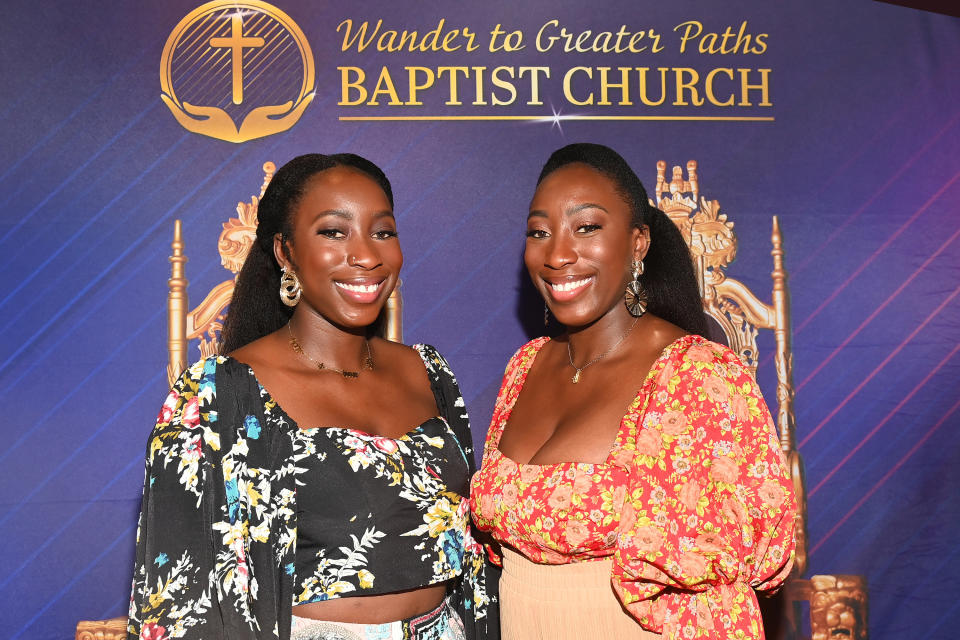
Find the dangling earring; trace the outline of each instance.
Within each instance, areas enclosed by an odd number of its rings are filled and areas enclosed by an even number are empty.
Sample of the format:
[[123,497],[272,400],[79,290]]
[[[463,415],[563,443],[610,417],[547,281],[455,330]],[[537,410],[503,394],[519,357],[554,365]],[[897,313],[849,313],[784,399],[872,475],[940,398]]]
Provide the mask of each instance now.
[[632,278],[626,288],[624,298],[625,305],[629,313],[634,317],[638,318],[644,315],[647,310],[648,300],[647,293],[640,283],[639,278],[644,272],[644,266],[642,260],[634,260],[632,264]]
[[544,304],[544,325],[545,327],[549,325],[549,308],[547,305],[545,301]]
[[282,271],[279,294],[282,301],[287,307],[295,307],[299,302],[301,295],[301,285],[294,271],[289,269],[284,265],[281,270]]

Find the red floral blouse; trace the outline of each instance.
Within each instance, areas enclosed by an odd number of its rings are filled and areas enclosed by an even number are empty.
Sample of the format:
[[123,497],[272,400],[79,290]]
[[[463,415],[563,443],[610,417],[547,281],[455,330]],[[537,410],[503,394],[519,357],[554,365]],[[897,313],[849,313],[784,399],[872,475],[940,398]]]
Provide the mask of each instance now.
[[686,336],[669,345],[655,362],[627,412],[606,461],[600,464],[565,462],[541,465],[516,463],[499,452],[498,441],[537,354],[548,338],[539,338],[521,347],[508,364],[487,437],[481,468],[472,480],[471,505],[476,525],[537,563],[562,564],[613,556],[612,584],[625,606],[644,628],[672,638],[763,638],[762,623],[754,589],[772,589],[780,585],[793,566],[795,498],[772,420],[754,378],[732,351],[698,336]]

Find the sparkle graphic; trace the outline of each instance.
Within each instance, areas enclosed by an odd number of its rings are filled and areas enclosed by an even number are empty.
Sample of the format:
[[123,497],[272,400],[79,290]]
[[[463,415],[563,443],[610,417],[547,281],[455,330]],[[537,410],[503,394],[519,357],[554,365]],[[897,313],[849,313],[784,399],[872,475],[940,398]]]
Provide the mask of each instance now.
[[562,127],[561,121],[567,119],[576,118],[576,116],[564,116],[551,104],[551,109],[552,115],[550,116],[539,119],[540,122],[547,122],[551,123],[551,130],[555,128],[559,130],[562,137],[564,134]]

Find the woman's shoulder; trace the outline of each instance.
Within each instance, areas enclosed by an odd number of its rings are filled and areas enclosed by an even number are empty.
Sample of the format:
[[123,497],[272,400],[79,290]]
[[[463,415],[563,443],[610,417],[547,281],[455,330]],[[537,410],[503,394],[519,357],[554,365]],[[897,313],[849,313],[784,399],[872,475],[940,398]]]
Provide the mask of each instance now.
[[400,347],[413,351],[421,360],[430,378],[434,379],[442,377],[447,377],[455,381],[456,377],[448,361],[435,346],[427,343],[418,343],[411,345],[397,345]]
[[742,367],[744,363],[736,353],[727,346],[713,341],[696,334],[688,334],[678,339],[669,347],[673,351],[672,355],[676,360],[694,365],[735,364]]
[[225,356],[214,354],[195,361],[181,372],[171,389],[171,395],[186,396],[199,393],[200,388],[215,384],[216,370],[229,359]]
[[195,361],[182,371],[171,389],[181,394],[199,391],[201,387],[205,389],[215,389],[217,374],[227,369],[239,369],[244,370],[250,367],[230,355],[212,354]]
[[218,394],[217,381],[218,375],[226,369],[235,368],[239,370],[249,370],[245,365],[228,356],[215,354],[201,358],[182,371],[168,393],[158,417],[157,428],[162,429],[173,427],[190,428],[197,427],[212,410],[216,416],[215,405]]
[[690,334],[677,339],[666,348],[662,357],[663,363],[661,373],[659,377],[661,385],[666,384],[671,388],[682,382],[687,385],[702,385],[709,381],[729,383],[739,386],[746,385],[752,388],[754,381],[753,373],[733,350],[726,346],[695,334]]
[[505,374],[509,374],[510,371],[520,368],[525,368],[536,356],[541,350],[546,345],[552,340],[549,336],[540,336],[529,341],[518,348],[509,359],[505,369]]

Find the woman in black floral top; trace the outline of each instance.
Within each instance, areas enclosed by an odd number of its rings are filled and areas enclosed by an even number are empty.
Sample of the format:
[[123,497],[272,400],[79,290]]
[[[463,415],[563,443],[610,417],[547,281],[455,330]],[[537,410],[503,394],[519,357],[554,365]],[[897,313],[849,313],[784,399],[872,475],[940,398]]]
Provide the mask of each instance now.
[[488,590],[484,554],[471,535],[466,495],[474,464],[467,416],[456,380],[443,357],[428,345],[402,346],[376,336],[377,322],[402,266],[390,184],[378,167],[353,154],[298,156],[276,173],[260,201],[257,238],[241,271],[224,329],[220,356],[207,357],[184,372],[166,399],[148,445],[145,484],[128,630],[131,638],[261,639],[484,639],[498,636],[495,594]]

